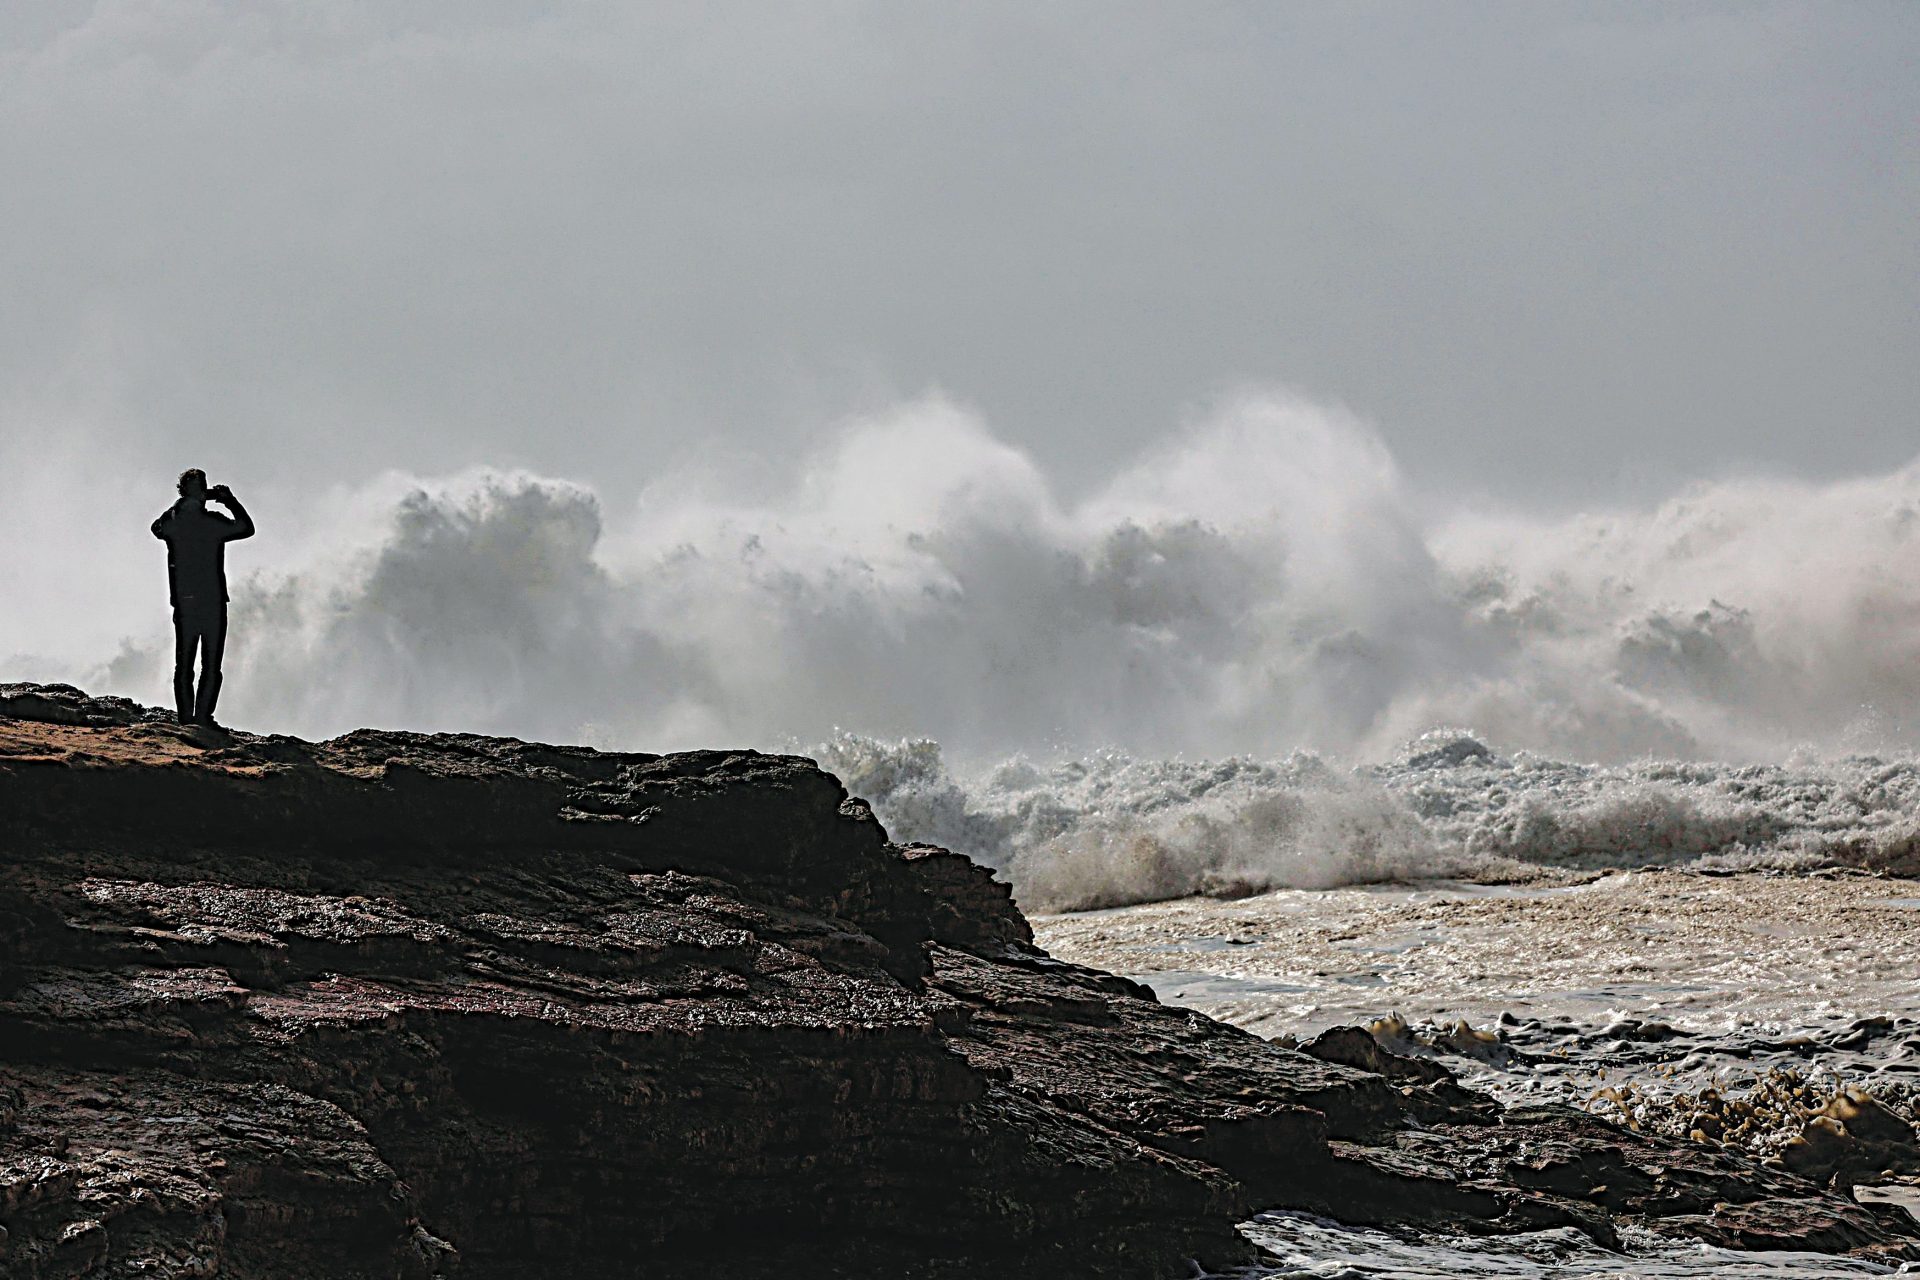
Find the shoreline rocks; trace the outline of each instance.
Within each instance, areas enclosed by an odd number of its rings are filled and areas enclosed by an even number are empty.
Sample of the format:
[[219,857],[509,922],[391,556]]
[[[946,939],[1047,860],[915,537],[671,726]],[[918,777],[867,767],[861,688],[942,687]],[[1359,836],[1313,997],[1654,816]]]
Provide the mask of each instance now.
[[1158,1001],[1141,985],[1042,953],[1004,886],[959,854],[891,843],[869,809],[808,760],[748,751],[624,755],[466,735],[359,731],[323,743],[178,728],[140,707],[58,686],[0,686],[0,1272],[27,1280],[105,1271],[164,1277],[919,1276],[1177,1276],[1250,1259],[1234,1222],[1267,1207],[1480,1232],[1574,1224],[1605,1243],[1622,1219],[1704,1239],[1913,1257],[1920,1230],[1898,1209],[1858,1205],[1791,1174],[1624,1131],[1578,1111],[1507,1112],[1446,1078],[1358,1054],[1341,1038],[1301,1053]]

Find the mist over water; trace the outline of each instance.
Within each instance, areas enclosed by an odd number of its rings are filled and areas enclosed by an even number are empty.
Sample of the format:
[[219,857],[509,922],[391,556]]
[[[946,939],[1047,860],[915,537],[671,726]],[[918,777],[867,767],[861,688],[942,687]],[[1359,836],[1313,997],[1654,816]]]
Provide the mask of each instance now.
[[[1064,905],[1246,882],[1322,883],[1441,865],[1465,847],[1363,769],[1404,759],[1406,743],[1435,728],[1467,729],[1496,756],[1620,764],[1644,758],[1763,762],[1913,753],[1920,723],[1920,467],[1837,484],[1738,479],[1691,487],[1654,508],[1544,520],[1459,510],[1409,488],[1377,435],[1349,415],[1282,394],[1244,394],[1194,422],[1094,493],[1072,498],[968,411],[932,398],[850,426],[773,491],[749,497],[724,473],[663,474],[630,511],[607,511],[589,482],[480,469],[421,481],[390,476],[338,509],[290,566],[247,574],[253,543],[237,548],[226,718],[243,726],[320,736],[360,725],[473,730],[650,750],[730,743],[820,749],[905,837],[941,838],[1002,864],[1075,830],[1047,872],[1024,870],[1037,898]],[[171,653],[159,614],[116,655],[68,653],[34,671],[161,702]],[[1058,886],[1130,857],[1136,889],[1086,895]],[[1197,867],[1137,848],[1144,823],[1158,846],[1247,847]],[[1220,815],[1223,771],[1250,798]],[[1316,850],[1276,870],[1273,849]],[[259,506],[265,543],[281,513]],[[1023,786],[1028,817],[1005,820]]]
[[[1607,762],[1642,756],[1772,760],[1795,748],[1910,750],[1920,725],[1920,468],[1834,485],[1746,480],[1694,487],[1652,510],[1534,521],[1449,511],[1406,487],[1376,435],[1346,415],[1280,396],[1237,399],[1080,501],[1064,499],[1030,460],[960,408],[930,400],[854,426],[798,468],[787,488],[746,504],[725,475],[663,475],[630,512],[607,512],[588,483],[485,470],[379,487],[385,501],[349,504],[294,568],[249,576],[246,561],[274,535],[277,511],[263,511],[263,540],[237,550],[229,714],[238,723],[316,735],[365,724],[482,730],[652,748],[818,741],[837,727],[883,737],[927,736],[969,761],[1114,748],[1155,755],[1283,754],[1297,748],[1382,760],[1433,726],[1465,726],[1496,747]],[[156,701],[166,685],[163,616],[119,656],[66,654],[71,672]]]

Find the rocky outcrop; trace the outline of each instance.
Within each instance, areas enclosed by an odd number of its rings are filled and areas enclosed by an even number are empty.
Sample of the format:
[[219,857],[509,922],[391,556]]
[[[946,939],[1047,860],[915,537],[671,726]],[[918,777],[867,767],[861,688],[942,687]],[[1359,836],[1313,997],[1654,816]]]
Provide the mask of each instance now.
[[1705,1239],[1907,1255],[1912,1222],[1718,1153],[1642,1139],[1578,1112],[1507,1113],[1445,1078],[1372,1059],[1350,1036],[1298,1053],[1172,1006],[1127,979],[1057,962],[1038,950],[1005,888],[964,857],[890,842],[867,808],[807,760],[742,751],[627,756],[469,736],[359,732],[324,743],[180,729],[139,707],[57,688],[0,685],[0,1273],[23,1280],[98,1273],[157,1277],[1002,1276],[1178,1276],[1247,1258],[1235,1221],[1268,1206],[1486,1231],[1573,1222],[1604,1240],[1622,1218]]

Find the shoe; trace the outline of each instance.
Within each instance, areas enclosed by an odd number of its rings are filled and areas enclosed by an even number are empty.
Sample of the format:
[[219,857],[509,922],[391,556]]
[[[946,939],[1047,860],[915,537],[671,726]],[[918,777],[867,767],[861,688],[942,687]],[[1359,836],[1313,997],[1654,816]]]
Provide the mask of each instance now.
[[220,724],[210,715],[193,717],[192,724],[204,728],[223,733],[227,732],[226,727]]

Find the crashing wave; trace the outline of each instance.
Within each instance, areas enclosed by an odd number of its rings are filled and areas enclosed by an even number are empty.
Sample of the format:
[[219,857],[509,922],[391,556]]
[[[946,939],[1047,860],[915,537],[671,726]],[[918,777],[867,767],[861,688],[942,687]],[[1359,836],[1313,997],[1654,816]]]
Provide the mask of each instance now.
[[[1920,749],[1920,468],[1827,485],[1748,480],[1699,485],[1652,509],[1535,520],[1474,514],[1408,486],[1378,436],[1349,416],[1278,394],[1233,400],[1082,499],[1067,498],[1033,460],[952,404],[927,400],[857,424],[800,463],[788,489],[754,496],[736,476],[664,473],[633,509],[609,508],[589,486],[485,470],[430,481],[388,476],[326,518],[286,509],[276,519],[308,529],[249,551],[285,557],[236,586],[227,696],[234,721],[317,736],[366,724],[464,728],[641,749],[818,740],[837,724],[885,738],[928,736],[970,762],[1024,752],[1038,759],[1070,758],[1111,743],[1138,754],[1279,757],[1299,747],[1377,762],[1433,724],[1474,724],[1488,744],[1570,760],[1783,759],[1792,751],[1911,753]],[[76,647],[63,663],[9,661],[16,669],[153,698],[166,688],[163,612],[104,670]],[[36,619],[0,623],[0,648],[54,644]],[[111,552],[151,567],[152,546],[111,544]]]
[[1280,759],[1150,760],[1110,752],[1044,765],[1018,758],[968,776],[953,773],[932,741],[885,742],[843,733],[814,750],[820,761],[871,802],[896,839],[931,841],[964,851],[1004,872],[1027,908],[1042,911],[1080,910],[1200,894],[1220,895],[1435,877],[1510,877],[1549,868],[1584,870],[1652,865],[1797,870],[1840,865],[1907,875],[1920,869],[1920,761],[1854,757],[1781,766],[1649,761],[1606,767],[1495,753],[1470,733],[1443,731],[1422,736],[1391,763],[1342,769],[1306,752]]

